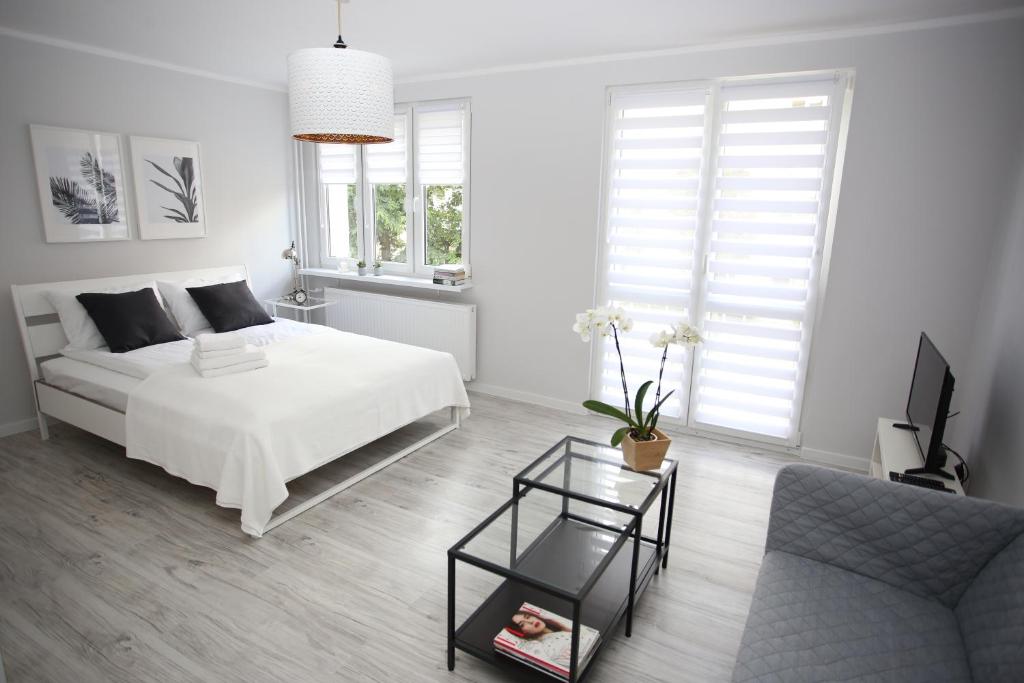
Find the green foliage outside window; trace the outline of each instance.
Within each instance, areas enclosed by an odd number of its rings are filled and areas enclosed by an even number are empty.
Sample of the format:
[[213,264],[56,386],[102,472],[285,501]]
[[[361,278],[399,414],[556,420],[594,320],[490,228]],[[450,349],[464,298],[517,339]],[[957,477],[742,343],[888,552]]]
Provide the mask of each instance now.
[[347,187],[347,201],[348,215],[349,237],[349,256],[354,257],[359,257],[358,238],[359,227],[358,227],[356,205],[356,184],[349,184]]
[[463,186],[459,185],[432,185],[426,187],[426,265],[439,265],[449,263],[457,264],[462,263]]
[[[463,187],[459,185],[432,185],[425,187],[426,223],[426,265],[434,265],[462,262]],[[402,184],[378,184],[373,186],[375,207],[376,259],[385,262],[406,263],[407,257],[406,231],[407,227],[406,204],[406,186]],[[349,256],[359,258],[357,206],[357,186],[351,183],[347,188],[347,204],[349,235]]]
[[406,240],[406,188],[404,184],[379,184],[374,186],[375,213],[377,248],[377,258],[383,262],[396,262],[403,263],[407,261]]

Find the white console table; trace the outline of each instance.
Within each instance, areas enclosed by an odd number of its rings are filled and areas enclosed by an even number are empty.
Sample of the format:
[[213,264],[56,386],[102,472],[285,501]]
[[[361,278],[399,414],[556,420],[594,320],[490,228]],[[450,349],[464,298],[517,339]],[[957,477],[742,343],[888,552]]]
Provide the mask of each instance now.
[[[869,474],[876,478],[888,480],[890,471],[903,472],[908,469],[922,467],[924,463],[913,433],[908,430],[893,428],[894,424],[905,421],[880,418],[878,422]],[[925,474],[917,475],[935,480],[954,490],[958,495],[964,495],[964,491],[954,471],[955,457],[947,460],[944,470],[954,476],[953,480],[948,480],[936,475]]]

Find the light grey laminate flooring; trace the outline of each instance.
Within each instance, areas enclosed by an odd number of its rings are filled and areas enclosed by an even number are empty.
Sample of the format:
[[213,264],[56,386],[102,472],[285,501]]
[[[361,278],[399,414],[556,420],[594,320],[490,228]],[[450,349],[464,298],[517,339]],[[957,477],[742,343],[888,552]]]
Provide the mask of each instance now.
[[[238,512],[215,507],[213,492],[168,475],[156,466],[126,459],[121,448],[72,427],[58,426],[47,443],[31,432],[0,439],[0,648],[9,683],[148,681],[452,681],[503,681],[509,677],[461,652],[454,673],[445,666],[446,549],[511,494],[511,476],[567,433],[603,441],[614,425],[603,418],[577,415],[473,394],[473,413],[460,429],[255,541],[240,532]],[[588,677],[593,683],[631,681],[716,681],[729,679],[762,553],[774,474],[789,458],[677,434],[671,454],[681,461],[669,568],[656,577],[638,604],[633,637],[625,639],[620,626]],[[431,425],[419,423],[292,483],[293,500],[315,493],[425,432]],[[458,614],[463,618],[492,584],[486,576],[461,572]]]

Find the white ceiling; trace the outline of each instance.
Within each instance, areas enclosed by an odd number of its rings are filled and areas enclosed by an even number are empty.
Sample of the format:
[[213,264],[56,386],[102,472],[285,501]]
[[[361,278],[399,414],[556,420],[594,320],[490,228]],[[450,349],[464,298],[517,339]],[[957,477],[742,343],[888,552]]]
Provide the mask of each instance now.
[[[650,50],[775,34],[871,26],[1020,7],[1024,0],[424,0],[352,0],[343,5],[344,38],[351,47],[377,52],[392,58],[397,78],[536,62]],[[24,0],[0,0],[0,26],[239,78],[284,86],[286,54],[299,47],[330,46],[336,34],[334,0]]]

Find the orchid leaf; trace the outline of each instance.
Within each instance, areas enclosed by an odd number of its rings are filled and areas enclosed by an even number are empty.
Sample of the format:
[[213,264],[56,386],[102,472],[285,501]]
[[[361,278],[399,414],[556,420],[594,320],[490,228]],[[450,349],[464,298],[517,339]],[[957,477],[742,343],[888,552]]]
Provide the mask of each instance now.
[[618,429],[614,432],[611,438],[610,443],[612,447],[617,447],[622,441],[631,428],[632,427],[626,426]]
[[648,420],[651,424],[645,426],[647,432],[649,433],[650,429],[653,429],[660,414],[660,407],[671,397],[675,390],[670,391],[659,401],[655,405],[648,414]]
[[644,425],[645,421],[643,418],[643,404],[645,396],[649,388],[654,382],[650,380],[642,384],[636,394],[635,401],[635,417],[637,425]]
[[583,407],[594,412],[615,418],[626,423],[631,427],[639,426],[623,412],[619,409],[597,400],[587,400],[582,403]]

